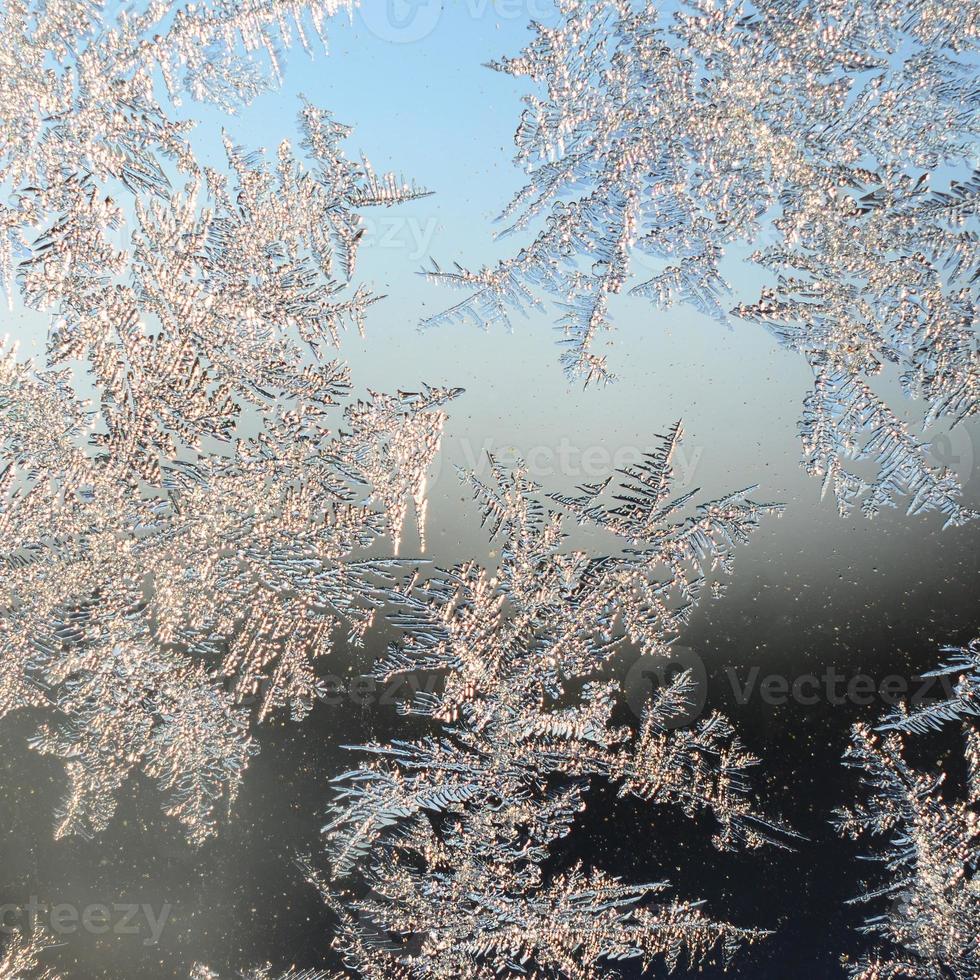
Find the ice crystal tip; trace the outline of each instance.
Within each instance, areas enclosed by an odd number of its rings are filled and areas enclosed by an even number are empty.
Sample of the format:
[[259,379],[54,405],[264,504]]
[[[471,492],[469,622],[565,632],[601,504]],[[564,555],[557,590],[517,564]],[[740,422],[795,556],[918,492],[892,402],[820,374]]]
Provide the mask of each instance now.
[[53,944],[49,938],[35,928],[28,937],[8,926],[5,930],[3,939],[0,943],[0,980],[60,980],[60,976],[43,966],[44,950]]
[[[840,833],[858,839],[866,839],[875,847],[873,858],[883,869],[885,881],[872,883],[853,901],[883,906],[867,919],[864,929],[879,944],[867,954],[844,962],[849,975],[857,980],[902,976],[980,976],[980,900],[975,873],[980,856],[980,822],[977,818],[980,787],[980,639],[957,651],[936,673],[958,678],[952,694],[935,702],[891,713],[875,731],[864,725],[855,725],[844,763],[860,773],[865,800],[838,812],[835,820]],[[957,724],[962,728],[966,777],[959,792],[945,786],[948,774],[919,771],[906,760],[902,735],[910,736]]]

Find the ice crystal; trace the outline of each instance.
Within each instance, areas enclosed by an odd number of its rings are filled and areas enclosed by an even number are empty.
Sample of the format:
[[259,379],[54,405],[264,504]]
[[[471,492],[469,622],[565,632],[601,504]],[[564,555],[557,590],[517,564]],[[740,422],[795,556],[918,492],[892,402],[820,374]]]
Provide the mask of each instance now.
[[215,804],[223,786],[235,790],[253,749],[245,712],[236,704],[260,688],[259,717],[284,704],[300,719],[316,697],[313,660],[329,650],[334,632],[342,625],[356,641],[374,616],[371,594],[393,563],[353,555],[387,534],[398,535],[404,497],[418,493],[437,445],[444,416],[435,408],[454,392],[436,389],[348,404],[336,431],[327,430],[321,407],[270,414],[260,435],[237,441],[233,455],[163,460],[160,485],[127,485],[133,471],[101,443],[86,453],[86,409],[74,400],[60,374],[31,374],[29,368],[8,358],[0,390],[4,428],[0,541],[5,574],[0,605],[4,655],[0,687],[0,710],[51,704],[64,715],[64,724],[45,726],[35,745],[66,760],[72,784],[58,833],[100,831],[113,814],[113,794],[132,768],[142,765],[170,796],[169,812],[181,819],[195,839],[210,832]]
[[[0,87],[0,133],[0,184],[9,196],[0,216],[5,241],[0,251],[8,281],[16,255],[29,246],[29,231],[50,215],[70,210],[84,182],[91,179],[110,192],[165,192],[168,186],[167,167],[172,162],[186,172],[199,169],[187,138],[192,126],[174,110],[182,93],[231,111],[267,87],[266,76],[280,73],[282,48],[298,40],[308,49],[313,36],[323,37],[324,19],[353,6],[348,0],[227,0],[178,6],[159,0],[145,0],[111,14],[111,8],[98,0],[69,0],[57,3],[15,0],[0,10]],[[98,194],[92,208],[111,211],[115,203]]]
[[[976,876],[980,855],[980,731],[975,723],[980,711],[980,642],[958,650],[946,664],[928,676],[958,676],[953,696],[907,710],[896,710],[873,732],[863,725],[855,726],[851,746],[845,756],[846,764],[860,771],[869,801],[838,813],[840,831],[855,838],[869,836],[882,840],[874,859],[882,864],[888,876],[883,883],[872,884],[855,902],[890,902],[887,910],[868,919],[863,930],[887,944],[856,961],[844,960],[850,976],[864,980],[909,977],[937,980],[942,977],[971,978],[980,975],[980,879]],[[904,758],[901,733],[920,734],[962,720],[965,743],[965,777],[961,793],[950,787],[947,773],[931,774],[914,769]]]
[[[284,973],[275,973],[271,964],[268,964],[237,975],[242,980],[343,980],[343,974],[314,970],[299,970],[291,969]],[[192,969],[189,975],[189,980],[220,980],[220,975],[204,964],[196,964]]]
[[[610,324],[609,297],[627,288],[665,308],[681,301],[722,322],[732,315],[765,324],[783,346],[804,356],[817,378],[802,425],[807,468],[833,488],[843,513],[864,493],[867,513],[911,495],[914,509],[937,509],[953,524],[974,516],[959,505],[955,478],[928,465],[926,443],[864,381],[895,364],[906,394],[925,403],[921,422],[955,424],[975,413],[980,382],[975,332],[978,177],[968,167],[976,146],[976,4],[896,0],[826,0],[802,5],[779,0],[748,3],[693,0],[678,6],[635,0],[561,0],[556,27],[532,24],[536,36],[521,55],[490,66],[535,83],[517,131],[517,159],[529,178],[503,215],[510,233],[531,238],[518,254],[479,271],[433,269],[433,277],[470,295],[429,322],[468,320],[489,326],[552,297],[561,308],[565,370],[590,382],[607,378],[606,361],[595,349]],[[756,302],[738,302],[724,277],[726,250],[747,244],[758,248],[751,261],[772,280]],[[871,460],[879,476],[868,484],[850,460]],[[638,268],[657,272],[639,283]]]
[[910,712],[905,706],[900,706],[882,723],[883,730],[894,730],[921,734],[943,727],[946,723],[961,720],[968,724],[971,718],[980,717],[980,637],[964,648],[946,648],[942,651],[950,655],[946,662],[934,670],[923,675],[924,678],[957,678],[950,696],[916,706],[915,710]]
[[[52,365],[85,360],[98,393],[105,431],[98,436],[113,457],[151,481],[159,480],[157,457],[172,457],[180,446],[199,449],[203,437],[225,441],[234,438],[245,406],[265,407],[276,397],[284,407],[303,406],[302,414],[290,424],[295,431],[316,426],[317,413],[331,407],[350,385],[345,365],[323,357],[325,348],[338,345],[340,331],[348,322],[360,328],[372,294],[351,284],[361,226],[356,207],[391,204],[424,193],[413,187],[391,187],[379,181],[368,165],[348,162],[339,144],[349,131],[309,105],[301,112],[301,126],[312,169],[299,165],[287,143],[281,144],[274,172],[257,156],[225,143],[234,183],[217,171],[205,170],[210,207],[199,205],[200,180],[184,192],[137,202],[132,254],[100,255],[85,233],[105,226],[103,214],[90,215],[91,190],[81,187],[76,205],[47,231],[35,255],[21,265],[21,285],[31,306],[54,308],[58,320],[49,346]],[[112,281],[105,272],[116,266],[130,281]]]
[[43,937],[34,934],[26,938],[20,933],[5,927],[6,938],[0,944],[0,980],[59,980],[58,976],[38,963],[38,958],[49,944]]
[[383,537],[398,542],[413,502],[421,522],[427,469],[437,450],[450,388],[352,398],[347,365],[328,355],[348,325],[360,329],[374,296],[354,279],[363,208],[397,204],[426,192],[344,155],[349,129],[309,104],[300,112],[301,154],[282,142],[273,164],[224,140],[228,166],[221,170],[198,165],[187,124],[170,111],[180,89],[228,109],[258,92],[264,71],[261,50],[277,66],[279,47],[349,4],[333,1],[256,0],[179,8],[155,2],[108,19],[99,4],[8,4],[4,17],[1,177],[19,302],[53,317],[44,365],[18,361],[14,350],[0,352],[0,682],[0,715],[25,707],[53,709],[33,745],[64,760],[70,783],[57,834],[98,832],[113,816],[117,791],[136,768],[155,779],[192,841],[212,834],[219,805],[232,799],[255,747],[249,723],[282,706],[301,719],[316,699],[315,660],[327,652],[341,629],[356,643],[374,616],[376,588],[390,583],[393,561],[363,554]]
[[[655,693],[637,730],[613,722],[619,684],[599,675],[623,648],[665,651],[715,572],[730,568],[734,549],[777,506],[753,502],[746,491],[698,506],[684,518],[692,494],[671,497],[671,458],[680,436],[679,424],[641,464],[621,472],[621,481],[584,486],[574,497],[551,495],[547,504],[522,467],[508,473],[491,458],[491,483],[467,476],[501,552],[493,573],[472,562],[389,594],[398,607],[391,619],[404,633],[375,671],[388,680],[406,672],[433,671],[444,676],[442,690],[417,695],[403,710],[431,718],[438,731],[418,740],[360,746],[373,759],[336,779],[338,794],[326,830],[331,880],[309,873],[339,917],[339,947],[348,966],[364,977],[480,977],[492,975],[612,976],[612,963],[626,959],[700,962],[720,945],[725,957],[765,932],[711,919],[696,902],[663,899],[666,882],[627,885],[599,870],[578,865],[563,873],[544,872],[552,845],[571,830],[593,780],[605,780],[624,795],[714,818],[718,848],[787,843],[783,827],[757,812],[749,796],[748,773],[758,762],[718,712],[687,727],[676,726],[689,707],[693,678],[686,672]],[[600,558],[562,546],[573,522],[611,533],[619,546]]]

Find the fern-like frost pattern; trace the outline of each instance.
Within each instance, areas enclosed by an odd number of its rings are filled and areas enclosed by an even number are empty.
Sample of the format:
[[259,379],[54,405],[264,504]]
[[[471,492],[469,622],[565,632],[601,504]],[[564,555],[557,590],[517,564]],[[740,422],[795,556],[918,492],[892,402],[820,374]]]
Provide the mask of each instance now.
[[[863,930],[883,944],[865,957],[843,960],[850,976],[862,980],[904,977],[931,980],[948,977],[964,980],[980,975],[980,880],[976,874],[980,856],[980,646],[980,639],[965,647],[947,650],[948,661],[926,676],[956,679],[950,696],[909,709],[899,707],[873,731],[863,725],[856,726],[844,762],[860,773],[867,801],[838,813],[837,826],[845,835],[877,842],[873,859],[883,866],[884,881],[872,882],[856,901],[885,906],[885,910],[868,918]],[[903,739],[957,725],[962,729],[963,771],[958,789],[948,772],[923,772],[907,762]]]
[[[953,525],[975,516],[960,504],[957,478],[928,460],[928,429],[938,423],[953,426],[976,414],[979,377],[975,331],[977,247],[976,88],[977,5],[902,0],[727,3],[697,0],[676,5],[635,0],[561,0],[554,27],[533,23],[534,39],[521,54],[490,66],[533,83],[516,135],[517,161],[529,180],[502,215],[505,232],[528,241],[517,254],[480,270],[432,268],[432,278],[467,294],[460,302],[427,322],[509,323],[511,313],[556,303],[567,372],[590,383],[610,376],[600,347],[611,325],[610,298],[626,289],[664,309],[682,302],[723,323],[735,318],[758,322],[810,364],[815,380],[801,425],[806,467],[832,490],[845,515],[861,497],[866,515],[909,499],[911,512],[937,510]],[[753,277],[769,280],[755,301],[730,288],[726,251],[752,246]],[[868,384],[894,372],[906,395],[922,403],[920,434]]]
[[315,664],[344,634],[357,644],[376,613],[376,592],[402,572],[394,558],[367,558],[366,550],[386,538],[396,550],[413,507],[422,521],[427,470],[437,450],[451,388],[354,396],[349,369],[332,354],[347,328],[361,330],[375,295],[354,278],[365,207],[395,205],[427,193],[344,153],[350,130],[311,104],[301,107],[299,151],[283,141],[271,160],[225,139],[226,167],[205,167],[196,161],[192,125],[177,116],[180,92],[229,110],[258,94],[290,42],[322,35],[324,19],[350,6],[337,1],[252,0],[176,8],[158,1],[109,16],[100,4],[13,2],[3,13],[0,179],[8,293],[19,305],[51,317],[44,363],[21,360],[12,347],[0,355],[0,716],[24,707],[51,710],[32,745],[64,761],[70,788],[58,816],[57,834],[95,834],[109,825],[120,789],[137,769],[158,783],[168,811],[196,844],[214,833],[221,809],[231,804],[256,745],[252,723],[281,708],[300,720],[318,696]]
[[[719,849],[791,843],[790,832],[755,808],[747,777],[758,762],[718,712],[682,728],[695,682],[686,672],[658,691],[647,706],[637,731],[614,720],[619,683],[601,677],[603,668],[626,648],[652,653],[665,651],[712,580],[731,567],[735,547],[779,507],[752,501],[749,490],[695,506],[689,494],[673,497],[671,461],[682,432],[678,423],[655,452],[611,481],[581,487],[575,495],[545,497],[523,468],[507,471],[491,458],[489,480],[464,473],[500,553],[494,570],[470,562],[390,595],[402,637],[375,670],[380,680],[420,671],[440,674],[442,688],[405,703],[404,712],[428,717],[438,730],[421,740],[361,745],[371,762],[336,779],[337,798],[325,829],[330,875],[308,872],[339,918],[338,945],[348,966],[362,977],[614,976],[617,960],[697,964],[719,950],[726,961],[741,946],[762,939],[766,931],[713,919],[698,903],[670,897],[665,881],[633,885],[582,863],[558,873],[542,868],[557,841],[572,832],[593,781],[603,781],[630,798],[713,818]],[[566,548],[569,528],[588,524],[619,545],[600,557]]]

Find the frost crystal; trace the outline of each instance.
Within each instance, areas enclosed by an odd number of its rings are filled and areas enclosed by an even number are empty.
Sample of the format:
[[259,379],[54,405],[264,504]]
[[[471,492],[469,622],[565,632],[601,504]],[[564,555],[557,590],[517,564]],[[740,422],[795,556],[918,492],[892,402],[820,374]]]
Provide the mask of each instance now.
[[[226,0],[178,6],[159,0],[143,0],[109,18],[106,5],[98,0],[63,0],[57,3],[13,0],[0,11],[0,93],[0,183],[9,199],[0,209],[0,256],[9,284],[14,258],[29,245],[29,231],[53,214],[69,211],[89,180],[111,191],[167,192],[167,165],[172,162],[187,173],[198,169],[188,140],[191,124],[174,116],[182,92],[230,111],[266,88],[267,63],[279,76],[282,48],[298,40],[309,50],[311,34],[323,38],[324,18],[353,9],[350,0]],[[109,216],[116,206],[98,193],[91,208]],[[165,92],[158,95],[157,75],[163,79]],[[98,255],[88,256],[96,266]]]
[[[953,524],[974,516],[959,505],[955,478],[928,465],[925,445],[864,381],[895,364],[906,395],[924,401],[923,427],[942,419],[953,425],[975,413],[980,383],[975,332],[978,179],[967,163],[975,154],[977,4],[965,2],[828,0],[804,4],[767,0],[751,4],[690,0],[679,9],[635,0],[561,0],[557,27],[534,24],[535,38],[520,56],[490,66],[536,83],[516,133],[517,158],[530,180],[504,213],[508,234],[526,233],[534,237],[517,255],[481,271],[433,269],[433,277],[470,295],[429,322],[468,320],[489,326],[552,296],[561,309],[565,369],[589,382],[607,378],[606,360],[594,350],[609,324],[609,297],[627,288],[665,308],[682,301],[723,322],[730,314],[764,324],[785,347],[804,355],[816,378],[802,425],[806,467],[833,489],[843,513],[863,494],[867,514],[911,495],[911,510],[938,510]],[[757,301],[736,304],[723,274],[726,249],[747,244],[758,248],[751,260],[772,279]],[[868,459],[879,475],[869,484],[847,463]],[[636,283],[638,266],[655,274]],[[931,177],[946,190],[930,190]]]
[[[888,910],[867,920],[864,930],[887,944],[855,962],[844,961],[851,976],[863,980],[909,977],[937,980],[946,976],[963,980],[980,975],[980,880],[976,874],[980,856],[980,730],[975,722],[980,712],[980,639],[969,646],[958,650],[946,664],[927,676],[959,677],[952,697],[918,707],[913,711],[897,710],[878,727],[884,734],[876,734],[861,725],[855,727],[851,746],[845,756],[846,764],[861,771],[869,802],[838,812],[837,821],[840,831],[854,838],[869,835],[884,839],[874,859],[884,865],[889,877],[884,883],[873,885],[855,901],[889,901]],[[901,733],[922,733],[962,720],[965,743],[965,775],[961,792],[949,785],[948,773],[928,774],[916,770],[904,759]]]
[[445,417],[435,408],[454,393],[440,388],[349,403],[334,430],[326,428],[328,403],[347,383],[290,409],[279,404],[263,418],[263,430],[222,453],[150,457],[146,440],[155,420],[126,416],[145,438],[132,438],[128,423],[114,447],[98,434],[86,440],[91,413],[70,394],[63,374],[36,372],[8,357],[0,374],[0,413],[4,420],[0,561],[7,567],[0,602],[4,657],[0,682],[0,711],[50,703],[64,713],[66,724],[44,729],[36,746],[66,759],[72,787],[58,832],[102,830],[114,811],[113,793],[134,766],[143,765],[170,795],[169,811],[183,821],[194,839],[209,833],[215,800],[222,786],[236,787],[252,750],[246,713],[235,704],[262,687],[259,716],[287,703],[296,719],[308,712],[316,690],[312,659],[328,651],[335,630],[343,625],[356,640],[373,618],[372,581],[385,578],[393,562],[353,556],[384,535],[398,536],[407,498],[420,495]]
[[[404,635],[375,670],[379,679],[430,670],[444,676],[442,691],[417,695],[403,710],[430,717],[440,730],[420,740],[361,746],[373,759],[362,768],[337,777],[338,796],[325,829],[333,881],[309,873],[339,917],[338,947],[348,965],[363,977],[475,977],[524,974],[564,977],[612,976],[611,963],[624,959],[700,962],[720,945],[725,958],[766,933],[710,919],[696,902],[662,899],[665,882],[629,886],[597,869],[576,865],[563,874],[542,869],[554,843],[571,831],[593,780],[605,780],[624,796],[679,807],[691,817],[709,813],[717,827],[718,848],[786,843],[782,826],[756,812],[748,796],[748,773],[759,761],[744,748],[726,718],[715,713],[686,728],[676,726],[689,707],[693,678],[686,672],[661,689],[648,705],[638,731],[613,723],[618,683],[597,676],[624,647],[663,652],[701,596],[708,576],[731,565],[734,549],[776,506],[750,501],[746,491],[698,506],[689,517],[680,516],[692,494],[671,498],[671,457],[681,433],[678,424],[655,453],[621,474],[622,482],[583,486],[575,497],[551,496],[547,505],[523,469],[507,473],[491,458],[492,483],[467,476],[501,551],[494,574],[470,562],[389,595],[401,610],[392,616]],[[572,521],[611,533],[619,546],[601,558],[562,547]]]
[[50,943],[36,936],[25,939],[18,931],[5,927],[6,938],[0,945],[0,980],[60,980],[57,975],[42,967],[38,962],[38,957]]
[[426,193],[345,156],[342,145],[350,130],[308,104],[301,111],[302,155],[283,142],[273,165],[225,140],[227,173],[197,165],[183,122],[173,122],[154,94],[153,73],[160,71],[172,98],[180,87],[227,107],[259,89],[259,48],[276,63],[278,46],[341,7],[340,2],[261,1],[172,8],[160,2],[107,23],[91,3],[9,5],[4,16],[3,177],[21,301],[53,315],[45,366],[38,367],[5,350],[0,363],[0,716],[25,706],[54,710],[33,745],[64,760],[70,783],[57,834],[98,832],[112,819],[117,791],[135,768],[154,778],[193,842],[213,834],[218,806],[232,799],[253,751],[250,701],[258,720],[282,706],[301,719],[317,695],[313,660],[328,652],[339,629],[357,642],[373,618],[378,586],[391,584],[394,561],[360,555],[384,536],[397,543],[413,500],[421,520],[427,469],[438,447],[444,416],[439,408],[456,390],[428,388],[351,400],[348,367],[327,355],[349,324],[359,329],[374,296],[353,281],[364,207],[392,205]]
[[[285,973],[274,975],[273,967],[269,964],[238,975],[241,980],[343,980],[343,974],[312,970],[303,970],[299,971],[292,969]],[[189,975],[189,980],[220,980],[220,975],[208,967],[202,964],[196,964]]]

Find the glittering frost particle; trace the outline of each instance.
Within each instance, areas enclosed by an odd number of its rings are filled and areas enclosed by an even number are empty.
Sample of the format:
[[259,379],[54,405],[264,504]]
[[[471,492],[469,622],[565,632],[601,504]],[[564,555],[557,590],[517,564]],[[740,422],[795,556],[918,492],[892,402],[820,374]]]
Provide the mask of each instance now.
[[60,980],[59,976],[42,966],[39,959],[50,942],[37,935],[26,937],[5,925],[3,940],[0,944],[0,980]]

